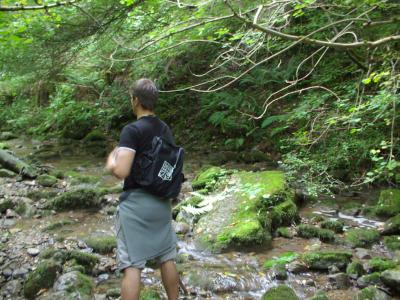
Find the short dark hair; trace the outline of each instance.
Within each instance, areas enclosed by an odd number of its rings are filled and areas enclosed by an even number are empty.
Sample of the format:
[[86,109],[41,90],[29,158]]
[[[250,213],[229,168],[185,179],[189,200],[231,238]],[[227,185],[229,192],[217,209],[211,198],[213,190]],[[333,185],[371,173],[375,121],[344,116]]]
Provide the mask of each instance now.
[[158,90],[153,81],[149,79],[143,78],[142,78],[138,80],[131,86],[129,91],[132,98],[137,97],[139,102],[142,106],[144,108],[153,111],[157,102],[159,94]]

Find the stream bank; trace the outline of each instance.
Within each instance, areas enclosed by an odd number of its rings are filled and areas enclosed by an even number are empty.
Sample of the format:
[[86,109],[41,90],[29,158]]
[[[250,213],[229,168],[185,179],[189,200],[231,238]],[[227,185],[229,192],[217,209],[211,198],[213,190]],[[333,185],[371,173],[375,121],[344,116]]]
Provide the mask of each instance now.
[[[189,156],[185,169],[189,180],[184,186],[179,209],[175,209],[175,228],[180,237],[177,265],[190,299],[259,299],[273,287],[283,284],[293,289],[299,299],[308,299],[321,292],[329,299],[371,299],[358,296],[362,288],[368,287],[369,295],[376,294],[375,299],[395,299],[397,291],[382,281],[382,274],[397,267],[395,247],[396,235],[380,236],[389,223],[371,216],[370,204],[375,204],[379,196],[379,191],[349,195],[319,201],[300,203],[286,186],[276,184],[277,190],[269,190],[268,180],[284,183],[280,172],[272,170],[269,163],[241,164],[231,162],[213,169],[201,169],[203,161],[207,161],[207,157],[201,158]],[[70,145],[57,146],[50,143],[32,142],[16,139],[9,142],[16,155],[23,158],[36,157],[38,153],[47,153],[39,159],[41,167],[49,174],[33,180],[23,180],[17,177],[0,177],[1,224],[0,277],[1,295],[2,299],[21,299],[34,296],[39,299],[117,299],[119,294],[120,274],[116,273],[113,217],[121,183],[103,172],[104,159],[100,153],[97,157],[80,150],[88,148]],[[142,299],[165,298],[158,269],[151,265],[143,271],[143,283],[146,288]],[[266,220],[270,210],[276,210],[267,224],[252,222],[259,219]],[[54,275],[40,282],[42,268]],[[269,210],[261,209],[268,199],[275,199]],[[343,254],[344,259],[335,260],[326,252]],[[62,205],[67,198],[74,199],[76,206]],[[246,217],[233,222],[227,216]],[[255,239],[240,239],[240,232]],[[248,201],[248,205],[240,206],[237,201]],[[390,205],[381,203],[380,211]],[[315,263],[326,260],[326,264],[322,266]]]

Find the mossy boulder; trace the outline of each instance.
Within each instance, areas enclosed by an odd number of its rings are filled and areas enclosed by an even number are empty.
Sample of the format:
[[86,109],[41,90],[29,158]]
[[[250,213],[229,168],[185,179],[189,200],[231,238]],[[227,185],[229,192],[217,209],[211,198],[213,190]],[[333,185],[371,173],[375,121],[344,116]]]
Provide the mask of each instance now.
[[390,259],[385,258],[381,257],[374,257],[366,263],[367,268],[369,272],[382,272],[388,269],[391,269],[396,267],[397,265],[397,263]]
[[329,300],[329,298],[324,292],[320,291],[319,293],[318,291],[315,295],[310,298],[307,299],[309,300]]
[[7,178],[11,178],[16,176],[17,174],[10,170],[6,169],[0,169],[0,177]]
[[93,249],[93,251],[98,253],[105,254],[112,253],[113,251],[117,246],[116,237],[114,236],[105,236],[103,237],[93,237],[86,239],[85,240],[86,244],[91,248]]
[[393,236],[385,236],[384,239],[384,244],[389,250],[394,251],[400,250],[400,237],[399,235],[395,235]]
[[284,266],[289,263],[297,259],[298,258],[298,254],[293,252],[285,252],[287,253],[282,253],[279,257],[275,257],[264,262],[263,267],[268,270],[277,265],[281,265]]
[[357,279],[357,284],[360,288],[364,288],[368,286],[375,285],[379,285],[381,282],[380,277],[381,273],[377,272],[372,272],[374,273],[367,274],[362,276]]
[[44,260],[39,264],[35,270],[30,273],[25,281],[24,286],[24,296],[29,299],[33,299],[38,292],[42,289],[51,288],[57,277],[57,275],[61,270],[62,268],[60,264],[53,260]]
[[342,233],[343,231],[344,224],[342,221],[334,220],[326,220],[320,223],[321,228],[326,229],[328,229],[333,231],[336,233]]
[[385,222],[383,231],[382,232],[383,235],[389,235],[400,234],[400,214],[397,215],[389,219]]
[[69,180],[71,184],[71,185],[90,184],[94,184],[100,182],[101,178],[97,176],[91,175],[82,174],[78,172],[72,171],[68,171],[70,172],[65,173],[65,175]]
[[302,256],[302,260],[307,264],[310,269],[315,270],[328,270],[330,267],[335,266],[339,269],[345,269],[350,262],[352,257],[352,253],[348,252],[338,251],[317,251],[311,252],[306,253]]
[[288,227],[280,227],[276,230],[276,234],[279,236],[286,238],[291,239],[293,238],[293,234],[292,233]]
[[60,276],[54,284],[54,290],[57,292],[65,292],[70,293],[75,295],[79,295],[78,299],[85,296],[90,296],[94,287],[93,280],[88,276],[77,271],[71,271]]
[[80,188],[75,190],[65,192],[59,195],[49,202],[48,206],[53,209],[57,211],[69,210],[74,209],[84,209],[82,208],[91,209],[99,209],[101,206],[100,192],[95,189],[91,188]]
[[33,200],[48,199],[55,197],[59,193],[55,190],[51,189],[46,190],[40,189],[41,190],[36,190],[30,191],[27,193],[27,197]]
[[390,269],[385,271],[381,273],[380,278],[383,283],[387,286],[394,290],[398,293],[400,292],[400,268],[395,268],[397,269]]
[[83,252],[76,250],[59,250],[52,248],[48,248],[40,253],[40,257],[44,259],[52,259],[63,264],[68,261],[73,260],[77,264],[83,266],[86,274],[91,274],[95,266],[100,260],[96,255],[89,253]]
[[197,175],[192,182],[193,191],[194,190],[207,190],[205,191],[210,192],[214,191],[217,186],[218,181],[232,171],[228,171],[219,167],[209,167],[204,169],[198,174]]
[[335,233],[331,230],[327,229],[323,229],[312,225],[304,224],[302,224],[297,227],[297,234],[299,237],[308,238],[306,239],[315,238],[319,238],[321,241],[326,242],[333,242],[335,239]]
[[357,261],[353,261],[347,266],[346,271],[347,274],[350,278],[355,279],[356,279],[365,274],[365,271],[361,262]]
[[41,185],[45,187],[52,187],[56,185],[58,180],[57,179],[55,176],[50,175],[46,174],[43,174],[37,177],[37,182]]
[[106,141],[107,139],[106,135],[101,130],[97,129],[96,129],[94,130],[93,130],[86,135],[83,140],[86,142],[99,141]]
[[355,300],[388,300],[390,299],[388,295],[384,292],[380,290],[373,286],[368,286],[370,287],[367,287],[358,292],[358,293],[354,299]]
[[376,215],[384,217],[391,217],[396,215],[400,213],[400,189],[385,189],[380,192],[380,196],[377,204],[375,208],[375,211]]
[[218,201],[214,202],[212,210],[203,216],[196,225],[194,232],[196,233],[196,242],[199,247],[209,249],[213,251],[219,251],[224,249],[270,243],[272,238],[272,229],[284,224],[295,222],[298,218],[297,209],[293,201],[293,192],[287,188],[283,172],[277,171],[250,172],[242,172],[234,174],[230,180],[235,181],[235,188],[227,189],[230,191]]
[[379,242],[380,236],[379,232],[375,229],[371,229],[355,228],[356,229],[351,229],[346,232],[345,236],[345,240],[347,244],[354,248],[360,247],[361,248],[368,248],[372,246],[374,244]]
[[264,300],[299,300],[299,298],[293,290],[289,287],[285,285],[280,285],[271,288],[265,292],[261,299]]

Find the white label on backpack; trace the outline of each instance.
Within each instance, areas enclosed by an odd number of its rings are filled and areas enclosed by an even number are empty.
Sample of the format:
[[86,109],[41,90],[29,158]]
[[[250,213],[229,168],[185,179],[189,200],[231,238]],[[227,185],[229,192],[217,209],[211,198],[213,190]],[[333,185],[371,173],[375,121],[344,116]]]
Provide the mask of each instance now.
[[172,180],[172,176],[174,169],[174,167],[166,161],[165,160],[158,174],[158,178],[159,177],[163,180],[170,181]]

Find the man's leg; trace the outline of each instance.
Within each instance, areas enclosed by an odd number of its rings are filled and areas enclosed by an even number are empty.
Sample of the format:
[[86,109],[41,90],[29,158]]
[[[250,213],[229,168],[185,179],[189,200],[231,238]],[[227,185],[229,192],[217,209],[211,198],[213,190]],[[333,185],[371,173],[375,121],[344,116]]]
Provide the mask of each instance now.
[[176,300],[178,299],[179,291],[179,275],[176,268],[175,262],[172,260],[168,260],[168,261],[161,263],[161,273],[163,284],[164,286],[168,296],[168,300]]
[[122,281],[121,292],[121,294],[122,300],[139,300],[140,291],[141,275],[141,270],[137,268],[129,267],[125,269],[124,268],[124,273]]

